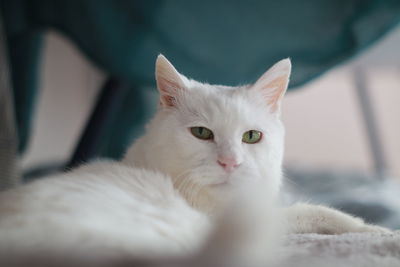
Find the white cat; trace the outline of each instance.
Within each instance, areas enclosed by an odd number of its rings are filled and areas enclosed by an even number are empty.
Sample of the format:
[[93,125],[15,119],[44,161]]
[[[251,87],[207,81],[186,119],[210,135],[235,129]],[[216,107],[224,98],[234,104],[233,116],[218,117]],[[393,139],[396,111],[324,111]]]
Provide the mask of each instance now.
[[[234,87],[204,84],[189,79],[178,73],[165,57],[159,55],[156,64],[156,78],[160,96],[160,109],[147,127],[146,134],[137,140],[129,150],[122,162],[94,162],[67,173],[43,179],[0,194],[0,260],[16,254],[13,260],[34,255],[72,255],[76,258],[114,258],[152,259],[162,257],[197,255],[192,260],[217,259],[216,262],[261,262],[268,253],[256,253],[270,250],[275,243],[274,234],[280,218],[273,205],[282,183],[282,162],[284,142],[284,129],[280,119],[281,102],[288,85],[291,68],[290,59],[284,59],[273,66],[254,85]],[[329,208],[304,204],[298,204],[283,210],[288,231],[294,233],[324,233],[335,234],[347,232],[387,231],[381,227],[364,224],[362,220]],[[219,218],[219,226],[213,231],[214,218]],[[243,193],[254,194],[245,198]]]

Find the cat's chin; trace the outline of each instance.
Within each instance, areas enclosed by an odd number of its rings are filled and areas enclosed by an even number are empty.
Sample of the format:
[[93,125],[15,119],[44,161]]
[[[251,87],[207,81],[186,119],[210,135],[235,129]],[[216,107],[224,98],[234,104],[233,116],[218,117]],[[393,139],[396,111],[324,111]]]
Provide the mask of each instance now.
[[[208,167],[194,173],[191,173],[191,176],[178,176],[180,175],[171,176],[173,180],[176,189],[186,200],[191,206],[207,214],[214,214],[220,206],[225,204],[235,192],[236,188],[241,188],[241,183],[243,183],[243,177],[251,176],[252,177],[257,175],[250,175],[249,172],[245,172],[241,170],[233,172],[226,172],[220,168],[212,168]],[[196,175],[200,172],[200,176]],[[208,175],[204,175],[205,172]]]
[[228,198],[229,193],[232,187],[229,181],[221,181],[223,182],[209,184],[205,185],[205,184],[190,183],[186,182],[185,184],[175,183],[175,187],[180,194],[185,198],[189,205],[198,210],[204,213],[211,215],[218,213],[219,208]]

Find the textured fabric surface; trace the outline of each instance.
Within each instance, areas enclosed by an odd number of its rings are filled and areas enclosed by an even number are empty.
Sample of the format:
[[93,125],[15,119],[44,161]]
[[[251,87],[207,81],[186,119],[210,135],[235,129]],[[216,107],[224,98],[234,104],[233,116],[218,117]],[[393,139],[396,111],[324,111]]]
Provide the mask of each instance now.
[[[93,62],[110,75],[127,82],[140,90],[147,85],[154,86],[154,61],[158,53],[163,53],[185,74],[196,79],[213,83],[230,85],[251,82],[276,61],[291,56],[293,63],[292,87],[302,84],[363,50],[397,24],[400,19],[400,1],[386,0],[318,0],[298,1],[294,0],[266,1],[200,1],[172,0],[156,1],[152,0],[134,1],[82,0],[78,1],[62,0],[1,0],[1,5],[4,15],[13,75],[18,132],[21,138],[20,152],[26,148],[36,93],[38,57],[40,50],[40,33],[50,28],[64,34]],[[118,119],[105,140],[108,144],[100,154],[113,156],[123,153],[118,148],[142,123],[144,115],[134,120],[129,119],[137,112],[136,107],[143,106],[144,100],[141,94],[134,90],[115,115]]]
[[284,249],[284,256],[287,257],[282,266],[308,266],[339,267],[343,266],[362,267],[396,267],[400,266],[400,230],[391,234],[367,233],[351,233],[339,235],[298,234],[289,236]]

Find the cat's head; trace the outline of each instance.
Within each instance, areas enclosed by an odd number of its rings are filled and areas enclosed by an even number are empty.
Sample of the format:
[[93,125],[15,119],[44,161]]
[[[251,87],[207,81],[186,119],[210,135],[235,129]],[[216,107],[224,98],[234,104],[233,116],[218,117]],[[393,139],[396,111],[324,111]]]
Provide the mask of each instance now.
[[262,180],[268,186],[266,193],[274,194],[278,191],[281,180],[281,169],[284,141],[284,129],[280,120],[281,101],[287,88],[291,69],[290,59],[285,59],[277,63],[265,73],[252,85],[233,87],[206,84],[191,80],[180,74],[164,56],[160,55],[156,62],[156,75],[157,85],[160,95],[160,105],[158,113],[148,126],[146,135],[137,141],[126,157],[135,164],[149,168],[156,169],[173,177],[175,185],[186,195],[195,188],[210,195],[217,195],[232,188]]

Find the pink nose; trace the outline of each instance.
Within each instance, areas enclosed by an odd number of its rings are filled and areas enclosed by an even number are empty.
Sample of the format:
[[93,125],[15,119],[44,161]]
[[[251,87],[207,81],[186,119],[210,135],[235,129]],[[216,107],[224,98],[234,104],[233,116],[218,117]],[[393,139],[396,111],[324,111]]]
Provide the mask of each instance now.
[[217,161],[220,166],[224,168],[227,172],[231,172],[232,171],[240,165],[235,159],[231,158],[219,158]]

